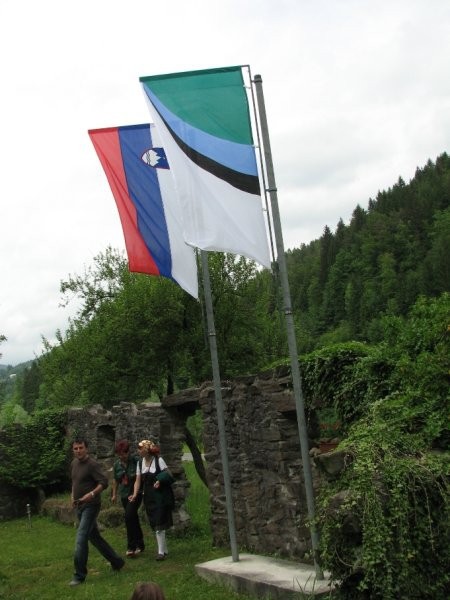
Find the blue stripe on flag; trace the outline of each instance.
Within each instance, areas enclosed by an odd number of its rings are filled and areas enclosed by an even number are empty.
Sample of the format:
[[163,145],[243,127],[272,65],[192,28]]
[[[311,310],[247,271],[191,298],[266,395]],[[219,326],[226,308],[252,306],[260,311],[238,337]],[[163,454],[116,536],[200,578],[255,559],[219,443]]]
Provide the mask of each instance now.
[[119,136],[123,160],[130,196],[136,208],[137,214],[138,229],[148,249],[159,269],[161,275],[172,279],[172,265],[170,244],[163,204],[159,183],[157,169],[146,164],[141,157],[153,145],[149,127],[135,126],[119,127]]

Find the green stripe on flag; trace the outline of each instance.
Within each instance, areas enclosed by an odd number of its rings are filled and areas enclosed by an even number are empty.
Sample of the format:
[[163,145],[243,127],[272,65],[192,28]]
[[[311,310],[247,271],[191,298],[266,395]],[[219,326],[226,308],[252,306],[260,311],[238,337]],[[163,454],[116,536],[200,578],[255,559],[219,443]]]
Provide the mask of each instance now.
[[171,112],[190,125],[217,137],[242,144],[253,144],[247,95],[245,90],[241,66],[197,71],[193,71],[146,77],[141,77],[140,81],[146,85]]

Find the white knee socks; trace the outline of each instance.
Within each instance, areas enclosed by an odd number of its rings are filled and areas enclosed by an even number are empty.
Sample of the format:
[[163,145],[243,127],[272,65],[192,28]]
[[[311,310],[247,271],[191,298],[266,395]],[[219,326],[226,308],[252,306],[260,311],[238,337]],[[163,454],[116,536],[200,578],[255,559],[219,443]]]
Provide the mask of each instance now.
[[167,547],[166,537],[166,533],[165,530],[161,530],[163,531],[156,531],[156,537],[158,548],[158,554],[164,555],[168,554]]

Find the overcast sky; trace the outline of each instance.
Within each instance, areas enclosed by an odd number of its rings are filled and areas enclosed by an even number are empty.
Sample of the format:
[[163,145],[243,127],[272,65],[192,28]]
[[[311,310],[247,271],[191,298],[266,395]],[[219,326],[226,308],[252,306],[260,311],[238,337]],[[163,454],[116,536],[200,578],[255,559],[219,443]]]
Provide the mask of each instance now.
[[369,199],[395,183],[400,175],[408,183],[417,168],[450,149],[450,0],[167,0],[160,2],[148,0],[81,0],[75,4],[54,0],[0,0],[1,133],[0,138],[1,189],[0,202],[0,332],[9,339],[0,346],[1,363],[14,365],[41,354],[41,335],[53,341],[56,328],[66,330],[67,320],[76,308],[60,309],[60,281],[72,274],[80,274],[107,245],[124,249],[123,235],[113,197],[87,133],[87,129],[149,122],[149,115],[139,81],[140,76],[249,63],[253,74],[262,75],[286,250],[320,237],[326,224],[333,230],[341,217],[347,224],[357,203],[366,208]]

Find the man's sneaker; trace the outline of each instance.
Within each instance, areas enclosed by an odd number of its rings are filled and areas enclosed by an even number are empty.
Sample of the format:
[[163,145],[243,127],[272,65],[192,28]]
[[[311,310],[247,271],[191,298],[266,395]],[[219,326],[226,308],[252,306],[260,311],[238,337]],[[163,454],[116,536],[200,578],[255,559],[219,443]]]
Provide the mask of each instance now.
[[131,550],[127,550],[126,552],[126,556],[129,557],[134,557],[136,553],[138,553],[137,551]]
[[77,586],[85,582],[83,581],[85,580],[74,579],[70,581],[68,585],[72,587]]

